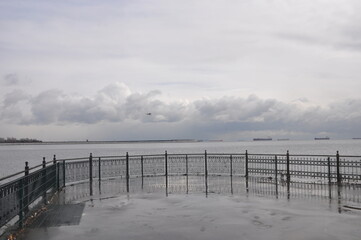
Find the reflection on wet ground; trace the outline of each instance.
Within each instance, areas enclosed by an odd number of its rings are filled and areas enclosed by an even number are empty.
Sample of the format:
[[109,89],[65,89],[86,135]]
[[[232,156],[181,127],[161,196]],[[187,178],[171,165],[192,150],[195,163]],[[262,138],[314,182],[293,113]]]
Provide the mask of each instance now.
[[276,184],[272,178],[248,177],[211,176],[206,178],[203,176],[169,176],[166,179],[163,175],[156,177],[134,178],[129,180],[129,186],[124,178],[117,178],[100,181],[94,181],[91,188],[88,182],[75,184],[67,187],[63,190],[67,193],[62,195],[62,203],[70,203],[85,200],[91,197],[99,197],[104,198],[127,193],[160,193],[165,195],[174,194],[186,194],[199,193],[207,195],[212,194],[250,196],[257,196],[280,199],[295,200],[319,201],[336,206],[339,212],[347,208],[361,209],[361,186],[356,184],[340,185],[334,184],[330,185],[322,183],[292,182],[288,185],[284,182],[277,182]]
[[[359,225],[360,212],[360,189],[355,186],[346,188],[316,184],[298,183],[293,183],[289,186],[282,184],[275,184],[270,178],[255,178],[229,177],[179,176],[166,178],[162,177],[134,178],[127,184],[126,179],[112,179],[98,182],[94,181],[91,187],[88,182],[66,186],[55,201],[55,209],[51,207],[39,217],[39,224],[28,230],[24,238],[29,240],[92,239],[199,239],[215,240],[222,239],[268,239],[272,240],[293,239],[297,240],[306,239],[345,239],[358,240],[361,233]],[[75,220],[68,217],[70,212],[74,212]],[[65,217],[60,216],[64,213]]]

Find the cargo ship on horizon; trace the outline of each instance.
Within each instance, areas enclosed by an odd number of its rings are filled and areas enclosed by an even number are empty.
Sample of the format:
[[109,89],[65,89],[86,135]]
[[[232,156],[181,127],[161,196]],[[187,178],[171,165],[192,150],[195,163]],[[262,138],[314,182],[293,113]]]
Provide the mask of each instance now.
[[315,138],[313,139],[315,140],[330,140],[330,137],[317,137]]
[[253,141],[272,141],[272,138],[270,137],[266,138],[253,138]]

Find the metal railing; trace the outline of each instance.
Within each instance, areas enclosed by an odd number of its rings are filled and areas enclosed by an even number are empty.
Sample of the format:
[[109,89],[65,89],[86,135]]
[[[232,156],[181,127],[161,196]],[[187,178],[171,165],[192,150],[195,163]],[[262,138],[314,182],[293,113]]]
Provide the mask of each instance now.
[[206,190],[207,188],[207,176],[232,176],[244,178],[248,187],[248,178],[252,177],[251,185],[254,178],[257,177],[275,185],[277,194],[279,184],[286,185],[288,196],[290,187],[300,183],[304,184],[313,183],[328,185],[338,185],[361,184],[361,156],[340,156],[338,152],[334,155],[292,155],[288,153],[282,154],[253,154],[247,152],[243,153],[223,154],[206,152],[198,154],[172,154],[138,155],[108,156],[90,156],[85,158],[63,159],[53,159],[50,163],[43,160],[43,164],[30,168],[26,165],[25,170],[16,174],[0,179],[0,228],[16,217],[21,228],[25,218],[29,215],[29,211],[32,206],[42,200],[46,204],[47,193],[52,193],[57,191],[68,184],[85,181],[90,182],[90,195],[92,195],[92,187],[94,179],[100,180],[114,178],[123,178],[126,185],[126,191],[129,191],[129,180],[133,178],[146,177],[165,176],[165,186],[168,187],[168,177],[175,176],[199,176],[205,178]]
[[[16,217],[18,217],[19,226],[22,227],[24,221],[30,212],[30,208],[41,198],[45,204],[48,190],[55,189],[60,176],[57,171],[60,167],[60,163],[57,163],[46,166],[45,158],[42,164],[29,169],[28,162],[25,163],[25,170],[7,177],[0,179],[0,228]],[[34,171],[30,173],[31,169]]]

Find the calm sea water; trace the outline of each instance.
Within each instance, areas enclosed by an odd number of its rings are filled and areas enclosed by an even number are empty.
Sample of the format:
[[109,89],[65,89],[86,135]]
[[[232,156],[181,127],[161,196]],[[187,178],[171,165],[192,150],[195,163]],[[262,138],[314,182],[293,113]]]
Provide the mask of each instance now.
[[202,153],[205,149],[210,153],[244,153],[247,149],[249,153],[270,153],[274,154],[285,153],[288,149],[291,154],[317,154],[334,155],[339,150],[341,155],[361,155],[361,140],[330,140],[328,141],[276,141],[254,142],[206,142],[184,143],[143,143],[121,144],[74,144],[52,145],[0,145],[0,177],[5,176],[23,170],[25,161],[29,162],[30,167],[41,164],[43,156],[49,162],[55,154],[58,159],[81,157],[87,157],[91,152],[94,156],[125,155],[127,151],[130,154],[160,154],[167,150],[169,154],[176,153]]

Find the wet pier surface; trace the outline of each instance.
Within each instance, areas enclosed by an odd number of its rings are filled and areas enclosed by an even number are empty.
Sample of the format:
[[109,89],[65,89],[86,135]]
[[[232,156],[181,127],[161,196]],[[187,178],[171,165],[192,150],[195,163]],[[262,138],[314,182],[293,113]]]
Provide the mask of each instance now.
[[312,189],[309,185],[300,194],[301,189],[292,189],[291,198],[287,199],[287,194],[283,194],[282,187],[276,192],[273,185],[263,181],[248,183],[252,188],[247,190],[242,179],[235,179],[223,178],[209,179],[208,185],[204,187],[204,178],[196,178],[188,179],[186,187],[182,178],[170,180],[168,188],[165,190],[164,179],[155,177],[147,179],[134,179],[130,184],[130,189],[126,189],[123,179],[108,180],[100,183],[94,182],[90,191],[89,183],[78,184],[66,187],[54,200],[53,204],[47,206],[47,210],[42,213],[25,232],[23,239],[37,240],[86,239],[215,239],[289,239],[298,240],[309,239],[328,240],[341,239],[360,240],[361,232],[359,203],[357,195],[346,201],[340,201],[332,188],[331,199],[328,187],[323,188],[316,186]]

